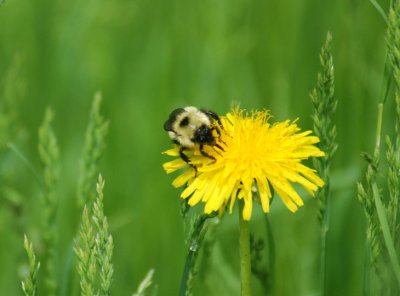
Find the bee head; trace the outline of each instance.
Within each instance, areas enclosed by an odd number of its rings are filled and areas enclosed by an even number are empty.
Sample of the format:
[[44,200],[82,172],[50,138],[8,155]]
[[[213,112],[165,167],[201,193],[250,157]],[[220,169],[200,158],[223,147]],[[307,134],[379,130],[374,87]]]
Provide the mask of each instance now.
[[204,144],[213,144],[215,141],[215,139],[213,135],[212,134],[212,128],[206,125],[202,125],[195,131],[193,142]]

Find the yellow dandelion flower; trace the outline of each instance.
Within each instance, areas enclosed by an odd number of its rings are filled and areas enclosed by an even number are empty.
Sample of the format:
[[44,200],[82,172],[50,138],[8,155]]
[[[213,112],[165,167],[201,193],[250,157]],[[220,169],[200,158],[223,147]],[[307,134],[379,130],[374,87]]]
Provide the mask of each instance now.
[[167,173],[186,168],[187,169],[172,182],[173,186],[177,188],[186,185],[181,197],[188,200],[188,205],[193,206],[202,201],[205,205],[204,212],[208,214],[215,211],[222,211],[229,202],[231,212],[236,199],[244,199],[243,219],[248,221],[251,217],[253,200],[253,193],[258,192],[262,208],[265,213],[269,212],[270,201],[274,189],[288,209],[294,213],[304,202],[291,184],[296,183],[300,184],[313,196],[318,187],[322,187],[324,183],[314,170],[301,163],[305,158],[325,156],[323,152],[313,144],[319,143],[319,138],[311,135],[311,131],[301,132],[295,121],[278,122],[273,124],[269,123],[270,115],[267,111],[256,111],[249,113],[243,110],[235,110],[221,117],[221,125],[215,146],[205,146],[204,150],[210,157],[202,156],[198,149],[194,149],[188,156],[190,160],[190,166],[179,157],[179,146],[163,153],[177,158],[162,165]]

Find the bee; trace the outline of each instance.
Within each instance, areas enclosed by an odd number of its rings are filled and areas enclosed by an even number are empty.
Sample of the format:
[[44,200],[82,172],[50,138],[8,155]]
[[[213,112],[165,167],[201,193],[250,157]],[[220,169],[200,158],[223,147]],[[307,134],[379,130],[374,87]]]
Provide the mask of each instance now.
[[189,163],[189,157],[183,152],[186,150],[194,150],[198,143],[200,153],[205,156],[215,160],[215,158],[204,151],[204,145],[217,146],[215,137],[213,134],[213,130],[220,134],[220,133],[215,124],[216,122],[220,128],[222,125],[219,116],[215,113],[211,111],[197,108],[198,107],[188,106],[189,107],[180,108],[173,110],[164,125],[164,130],[167,131],[170,137],[174,143],[180,146],[179,155],[185,162]]

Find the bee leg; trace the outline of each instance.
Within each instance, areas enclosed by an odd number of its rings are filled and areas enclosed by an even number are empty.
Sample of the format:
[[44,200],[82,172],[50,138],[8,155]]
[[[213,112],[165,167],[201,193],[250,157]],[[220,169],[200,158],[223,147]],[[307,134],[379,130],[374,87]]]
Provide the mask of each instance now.
[[[222,148],[224,147],[222,147],[218,144],[213,145],[218,148],[222,151],[226,151]],[[215,151],[219,154],[221,155],[215,148],[214,151]]]
[[183,160],[195,170],[196,176],[197,174],[197,169],[194,165],[190,163],[190,160],[186,154],[184,153],[185,147],[180,146],[179,154],[182,160]]
[[219,126],[222,126],[221,120],[220,120],[219,116],[215,113],[209,110],[202,110],[204,113],[210,117],[218,122]]
[[[216,131],[218,135],[219,141],[225,144],[226,144],[221,138],[221,132],[220,130],[221,126],[217,126],[219,127],[213,127],[212,129]],[[223,151],[225,150],[219,145],[215,143],[215,142],[214,140],[213,146],[215,146],[222,150]]]
[[206,152],[203,150],[204,146],[205,145],[201,144],[200,145],[199,149],[201,154],[204,156],[214,160],[214,161],[216,160],[215,157],[214,157],[210,155]]
[[183,160],[187,163],[189,164],[190,161],[187,155],[185,154],[184,153],[185,148],[184,147],[180,147],[179,154],[182,160]]
[[222,128],[222,123],[219,117],[216,113],[213,112],[208,110],[204,110],[205,113],[214,120],[217,121],[218,125],[218,127],[214,127],[213,130],[214,128],[220,137],[221,135],[220,128]]
[[219,127],[217,128],[218,127],[213,127],[212,130],[215,130],[220,138],[221,134]]

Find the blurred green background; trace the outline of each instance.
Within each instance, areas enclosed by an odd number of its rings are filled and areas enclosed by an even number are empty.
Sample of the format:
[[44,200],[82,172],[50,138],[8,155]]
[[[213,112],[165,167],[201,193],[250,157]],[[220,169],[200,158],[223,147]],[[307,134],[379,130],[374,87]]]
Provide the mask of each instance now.
[[[55,111],[54,127],[59,142],[62,161],[58,218],[60,241],[57,274],[66,295],[78,295],[77,276],[68,278],[64,262],[76,232],[80,216],[76,203],[77,178],[90,106],[95,92],[101,89],[103,96],[102,113],[111,122],[101,172],[106,180],[105,209],[115,241],[113,295],[131,295],[148,270],[154,268],[159,295],[177,295],[185,256],[185,235],[179,208],[179,191],[171,187],[173,177],[165,174],[161,164],[170,159],[160,154],[172,145],[162,127],[170,111],[181,106],[194,105],[225,114],[234,103],[249,109],[270,109],[276,120],[299,118],[302,129],[312,129],[310,94],[320,67],[318,55],[328,30],[332,31],[336,89],[339,102],[336,118],[339,147],[333,165],[331,227],[328,237],[327,260],[328,295],[360,295],[362,291],[363,262],[365,239],[365,221],[362,207],[357,201],[355,181],[361,179],[365,166],[359,153],[372,150],[376,118],[376,106],[379,94],[385,57],[385,23],[368,0],[340,0],[332,1],[302,0],[262,1],[229,0],[211,1],[157,0],[83,1],[35,0],[6,0],[0,7],[0,94],[9,91],[15,96],[16,124],[3,141],[15,144],[37,170],[42,171],[37,150],[37,131],[48,105]],[[0,285],[3,295],[22,295],[20,280],[27,261],[23,246],[23,234],[28,233],[40,258],[41,247],[41,204],[39,188],[31,172],[12,151],[3,146],[1,150],[0,209]],[[305,206],[295,214],[289,213],[277,198],[269,216],[276,243],[275,295],[317,295],[319,279],[319,228],[314,200],[306,198]],[[197,295],[239,295],[239,282],[237,213],[224,218],[216,230],[216,241],[208,268],[196,280]],[[251,222],[252,231],[260,237],[265,234],[265,218],[258,207]],[[384,117],[384,133],[392,134],[394,123],[393,100],[391,96]],[[254,295],[261,295],[259,283],[254,279]],[[389,1],[380,2],[386,10]]]

